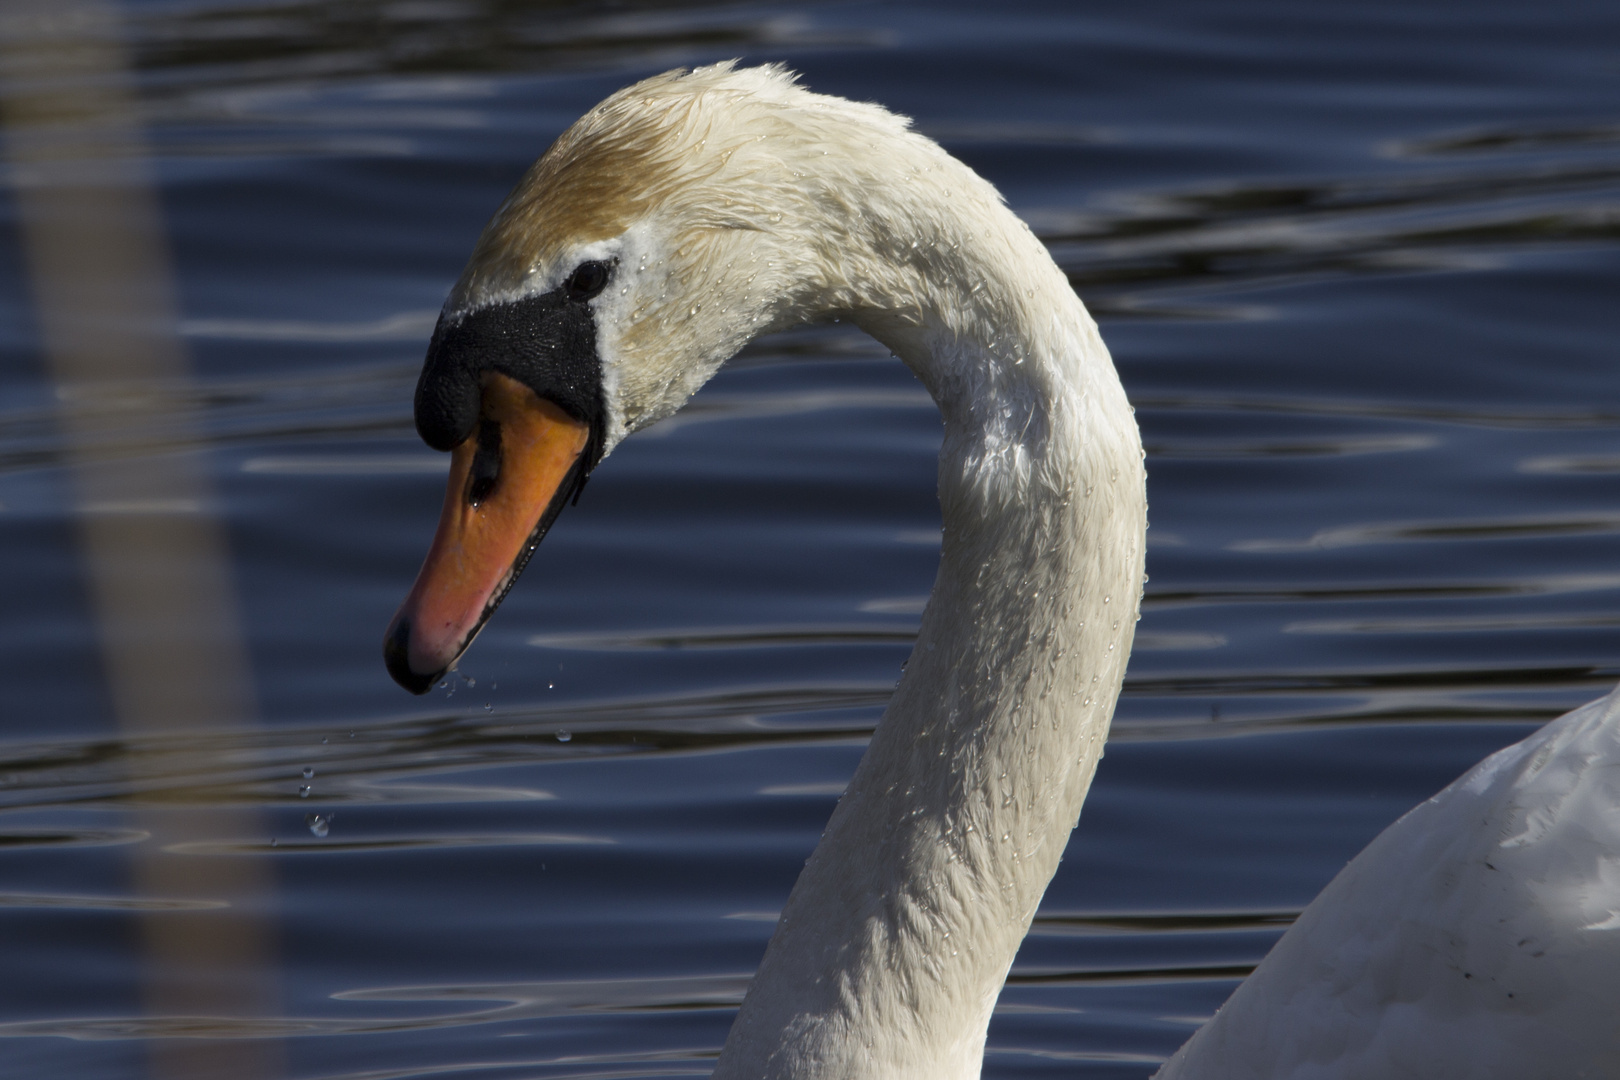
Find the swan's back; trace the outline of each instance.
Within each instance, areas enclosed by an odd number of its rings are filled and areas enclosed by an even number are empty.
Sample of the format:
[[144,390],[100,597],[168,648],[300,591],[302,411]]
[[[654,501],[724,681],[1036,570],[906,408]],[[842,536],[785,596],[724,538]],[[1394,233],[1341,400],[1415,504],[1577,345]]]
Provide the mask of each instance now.
[[1388,828],[1337,876],[1215,1017],[1158,1074],[1159,1080],[1322,1080],[1357,1077],[1488,1080],[1620,1077],[1620,694],[1618,690],[1555,721],[1533,736],[1494,755]]

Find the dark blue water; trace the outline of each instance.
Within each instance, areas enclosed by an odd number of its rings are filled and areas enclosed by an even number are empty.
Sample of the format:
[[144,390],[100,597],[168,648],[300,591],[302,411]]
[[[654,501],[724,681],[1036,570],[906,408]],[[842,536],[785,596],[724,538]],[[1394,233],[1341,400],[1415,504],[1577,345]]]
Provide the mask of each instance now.
[[[668,67],[737,57],[788,62],[815,90],[887,103],[995,182],[1049,245],[1103,325],[1148,444],[1152,528],[1144,615],[1106,761],[991,1028],[988,1077],[1145,1077],[1206,1018],[1342,863],[1391,821],[1488,753],[1612,685],[1620,669],[1620,8],[1594,3],[839,4],[162,2],[126,4],[107,52],[127,68],[146,150],[102,147],[82,167],[100,183],[156,191],[189,374],[122,388],[94,427],[114,458],[148,470],[200,466],[209,498],[171,513],[222,522],[251,706],[213,724],[133,727],[119,702],[74,472],[84,461],[42,339],[44,293],[27,247],[17,107],[0,216],[0,645],[9,661],[0,745],[0,1071],[7,1077],[543,1078],[705,1076],[783,902],[892,688],[937,563],[936,414],[919,384],[881,348],[845,327],[813,328],[756,342],[674,420],[621,446],[596,474],[446,688],[411,700],[383,673],[379,637],[416,571],[437,516],[445,466],[413,434],[409,398],[434,315],[488,213],[565,124],[615,87]],[[12,48],[11,104],[39,90]]]

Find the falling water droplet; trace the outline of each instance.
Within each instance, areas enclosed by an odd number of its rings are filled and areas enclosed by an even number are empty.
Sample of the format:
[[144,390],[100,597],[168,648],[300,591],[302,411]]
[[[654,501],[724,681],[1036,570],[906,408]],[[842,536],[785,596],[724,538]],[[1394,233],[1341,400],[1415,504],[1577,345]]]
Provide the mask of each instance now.
[[331,819],[329,815],[324,815],[312,813],[305,816],[305,821],[309,830],[315,837],[325,838],[329,832]]
[[556,732],[556,738],[558,742],[565,743],[571,741],[572,736],[570,732],[566,730],[560,730]]
[[300,785],[298,793],[300,798],[306,799],[310,796],[312,789],[310,785]]
[[305,766],[302,771],[302,774],[305,779],[311,779],[314,775],[314,770],[312,766]]

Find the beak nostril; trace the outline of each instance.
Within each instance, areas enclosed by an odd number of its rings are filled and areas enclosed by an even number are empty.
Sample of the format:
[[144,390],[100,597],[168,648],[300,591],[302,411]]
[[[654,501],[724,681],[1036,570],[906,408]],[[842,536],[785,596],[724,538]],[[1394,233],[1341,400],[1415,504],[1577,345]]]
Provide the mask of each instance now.
[[499,479],[501,468],[501,427],[497,421],[486,419],[481,422],[478,434],[478,446],[471,466],[467,496],[470,506],[477,507],[494,491]]

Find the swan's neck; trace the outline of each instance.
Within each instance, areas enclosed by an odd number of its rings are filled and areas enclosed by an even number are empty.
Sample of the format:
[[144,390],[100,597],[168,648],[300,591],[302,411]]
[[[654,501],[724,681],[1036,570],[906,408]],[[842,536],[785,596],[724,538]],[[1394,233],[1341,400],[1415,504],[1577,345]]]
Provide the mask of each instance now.
[[940,569],[914,652],[860,766],[791,896],[714,1075],[732,1080],[883,1077],[952,1080],[979,1076],[986,1028],[1005,975],[1062,855],[1100,758],[1131,644],[1141,588],[1146,505],[1140,443],[1129,406],[1093,323],[1039,242],[998,203],[923,258],[895,257],[896,242],[867,239],[892,279],[845,309],[901,356],[929,386],[946,420],[939,476],[944,532]]

